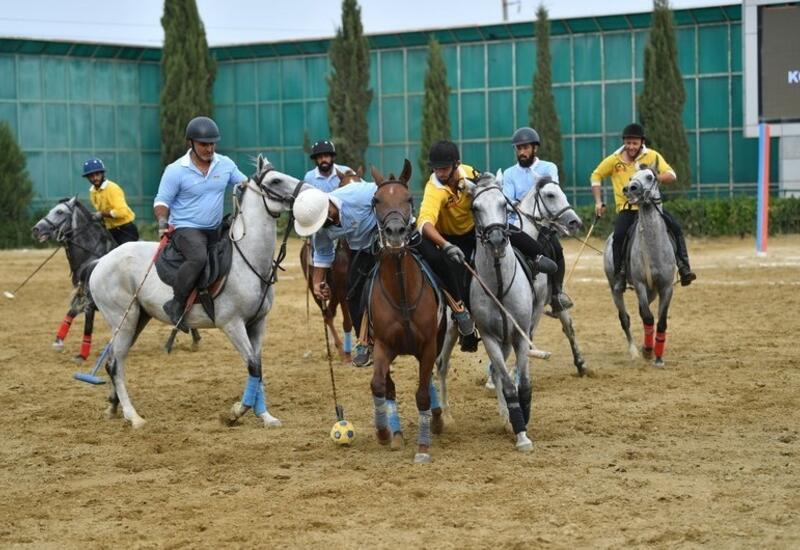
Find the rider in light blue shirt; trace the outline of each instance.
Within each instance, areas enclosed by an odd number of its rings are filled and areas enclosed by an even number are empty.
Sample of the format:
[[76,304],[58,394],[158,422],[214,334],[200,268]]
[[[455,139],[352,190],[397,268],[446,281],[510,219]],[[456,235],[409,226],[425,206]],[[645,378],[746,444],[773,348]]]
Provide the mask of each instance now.
[[248,178],[239,170],[231,159],[215,152],[216,144],[220,138],[219,128],[213,120],[200,115],[190,121],[186,129],[186,138],[190,145],[189,152],[165,168],[154,203],[154,214],[158,222],[160,238],[167,230],[169,224],[174,227],[170,239],[173,245],[183,257],[184,261],[178,270],[173,288],[173,298],[164,304],[163,308],[175,326],[186,332],[188,328],[182,320],[188,299],[207,261],[209,247],[215,244],[219,239],[224,206],[224,193],[229,186],[246,182]]
[[333,264],[335,253],[335,240],[344,238],[352,252],[367,250],[371,247],[377,224],[371,202],[377,188],[373,182],[355,182],[330,192],[328,198],[338,211],[338,224],[332,224],[319,230],[312,238],[312,243],[314,251],[313,262],[314,267],[329,268]]
[[[347,275],[347,304],[356,334],[360,336],[364,307],[362,298],[365,282],[376,262],[371,246],[377,231],[377,222],[371,203],[377,187],[373,182],[360,181],[351,183],[328,194],[318,189],[312,189],[301,192],[294,203],[295,230],[299,236],[312,236],[313,270],[312,277],[314,294],[320,299],[330,299],[330,291],[325,284],[327,272],[333,264],[335,256],[335,240],[344,239],[352,252]],[[361,341],[356,347],[353,365],[363,367],[370,363],[370,354],[367,342]]]
[[[558,168],[554,163],[540,159],[536,156],[540,143],[539,135],[533,128],[523,127],[516,130],[512,137],[512,141],[518,162],[503,173],[503,191],[505,195],[513,204],[517,204],[541,177],[549,176],[554,183],[559,183]],[[554,260],[558,266],[558,271],[554,274],[548,276],[551,288],[551,315],[572,307],[573,303],[567,294],[563,292],[563,283],[565,271],[565,265],[562,247],[556,233],[552,233],[545,236],[547,242],[542,244],[551,248],[552,252],[548,251],[547,256]],[[520,225],[515,213],[509,213],[509,224]],[[540,242],[544,236],[540,235]]]
[[314,142],[310,156],[317,166],[305,174],[304,181],[325,192],[329,193],[339,187],[340,179],[337,174],[337,170],[344,172],[352,170],[344,165],[339,165],[334,163],[336,152],[333,142],[328,140]]

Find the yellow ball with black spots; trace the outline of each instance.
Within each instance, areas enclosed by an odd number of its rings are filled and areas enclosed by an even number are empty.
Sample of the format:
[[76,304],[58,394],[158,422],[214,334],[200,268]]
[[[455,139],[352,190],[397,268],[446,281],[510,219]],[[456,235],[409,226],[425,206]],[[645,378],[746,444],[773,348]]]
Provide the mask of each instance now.
[[355,430],[353,425],[347,420],[340,420],[334,424],[330,432],[331,439],[338,445],[346,446],[351,444],[355,438]]

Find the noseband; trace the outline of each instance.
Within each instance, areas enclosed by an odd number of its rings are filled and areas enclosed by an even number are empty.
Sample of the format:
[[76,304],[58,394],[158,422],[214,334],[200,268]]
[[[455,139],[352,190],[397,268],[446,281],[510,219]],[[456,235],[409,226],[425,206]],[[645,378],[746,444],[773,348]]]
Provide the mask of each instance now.
[[301,179],[297,184],[291,195],[287,196],[280,194],[262,182],[268,173],[274,170],[274,166],[268,162],[261,173],[256,173],[251,176],[250,181],[254,182],[256,186],[255,189],[248,184],[247,188],[252,189],[262,196],[264,206],[270,216],[276,219],[280,217],[281,213],[272,211],[266,201],[267,198],[275,202],[283,204],[290,211],[302,187],[306,182]]

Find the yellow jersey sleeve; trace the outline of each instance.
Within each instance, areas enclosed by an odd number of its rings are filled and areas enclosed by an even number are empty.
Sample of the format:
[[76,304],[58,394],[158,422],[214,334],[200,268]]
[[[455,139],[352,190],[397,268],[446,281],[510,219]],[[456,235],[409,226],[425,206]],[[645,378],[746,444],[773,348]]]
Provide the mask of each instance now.
[[612,176],[614,172],[614,167],[617,160],[616,155],[612,154],[603,159],[591,174],[591,181],[592,185],[601,185],[602,179],[607,178]]
[[417,218],[417,227],[421,229],[425,223],[430,223],[435,227],[438,221],[440,213],[448,198],[447,191],[436,187],[432,180],[433,176],[432,174],[425,186],[424,192],[419,214]]

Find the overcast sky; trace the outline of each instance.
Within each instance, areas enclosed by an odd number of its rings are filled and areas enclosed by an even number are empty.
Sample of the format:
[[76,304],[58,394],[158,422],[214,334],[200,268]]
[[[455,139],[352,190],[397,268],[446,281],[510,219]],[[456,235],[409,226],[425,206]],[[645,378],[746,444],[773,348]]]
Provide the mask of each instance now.
[[[153,46],[161,46],[163,33],[160,23],[163,7],[163,0],[0,0],[0,37],[16,37]],[[335,0],[196,0],[205,26],[209,45],[214,46],[240,43],[267,42],[332,36],[340,20],[341,1]],[[480,25],[501,22],[503,18],[503,0],[360,0],[364,29],[367,34],[419,29]],[[652,0],[625,0],[613,3],[594,0],[544,0],[552,19],[651,11]],[[530,21],[534,19],[539,0],[508,0],[508,21]],[[672,0],[673,7],[681,8],[733,4],[732,0]]]

